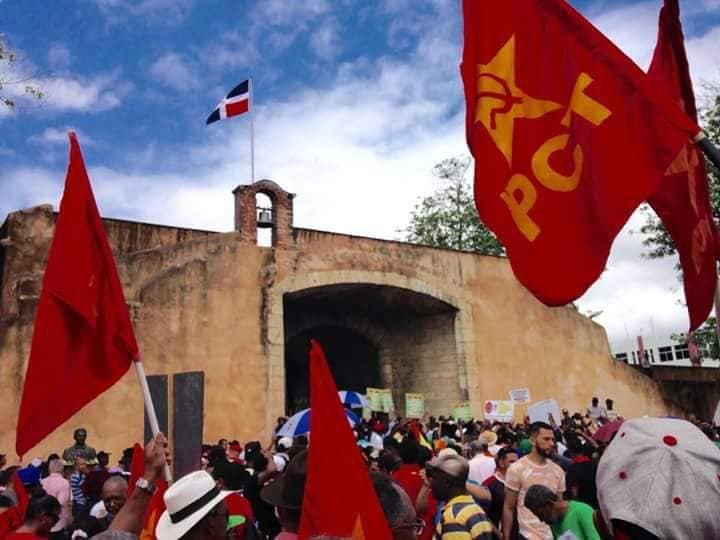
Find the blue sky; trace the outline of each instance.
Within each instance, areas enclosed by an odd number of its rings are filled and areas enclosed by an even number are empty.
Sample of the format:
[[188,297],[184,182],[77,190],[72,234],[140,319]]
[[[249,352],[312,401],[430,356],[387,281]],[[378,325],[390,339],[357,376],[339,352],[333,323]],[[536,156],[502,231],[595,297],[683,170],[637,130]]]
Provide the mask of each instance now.
[[[250,75],[254,78],[256,102],[256,177],[269,177],[296,194],[296,225],[385,238],[397,238],[415,201],[433,190],[432,166],[443,158],[465,153],[462,91],[457,71],[461,45],[459,0],[88,0],[0,0],[0,33],[20,57],[12,74],[0,69],[0,78],[31,79],[48,94],[41,104],[20,99],[15,111],[0,109],[0,222],[8,211],[43,203],[59,204],[67,156],[66,129],[77,129],[101,210],[107,216],[219,230],[232,228],[232,188],[249,180],[247,116],[205,127],[204,120],[227,90]],[[580,304],[584,307],[609,311],[603,320],[614,340],[629,319],[632,332],[645,325],[652,310],[660,332],[681,330],[685,323],[670,260],[667,264],[640,260],[639,237],[625,234],[617,241],[608,272]],[[643,67],[647,66],[655,40],[657,14],[661,1],[577,0],[572,2]],[[680,0],[695,83],[720,81],[720,0]]]

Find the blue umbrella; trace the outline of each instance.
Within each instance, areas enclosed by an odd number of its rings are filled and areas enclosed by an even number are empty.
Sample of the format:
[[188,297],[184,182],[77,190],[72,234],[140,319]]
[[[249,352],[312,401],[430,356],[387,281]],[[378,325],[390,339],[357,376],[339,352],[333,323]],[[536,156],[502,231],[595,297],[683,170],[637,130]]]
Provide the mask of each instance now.
[[340,399],[344,406],[352,408],[356,408],[369,407],[369,403],[367,399],[363,394],[353,391],[340,391],[338,392]]
[[[311,409],[305,409],[290,417],[287,421],[275,434],[278,437],[296,437],[310,432]],[[348,422],[351,427],[353,427],[361,420],[353,413],[346,409],[345,412]]]

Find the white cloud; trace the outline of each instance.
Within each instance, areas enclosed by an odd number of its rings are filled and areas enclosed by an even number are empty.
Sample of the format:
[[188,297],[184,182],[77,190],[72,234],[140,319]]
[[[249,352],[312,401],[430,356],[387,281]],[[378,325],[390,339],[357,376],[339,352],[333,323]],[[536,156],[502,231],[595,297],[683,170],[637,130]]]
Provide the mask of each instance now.
[[140,18],[149,23],[176,24],[182,22],[187,16],[195,3],[195,0],[93,0],[110,24],[119,24],[127,22],[131,18]]
[[37,87],[41,89],[45,95],[44,106],[50,109],[60,111],[71,111],[95,113],[115,108],[121,105],[124,99],[131,91],[133,87],[131,83],[120,79],[118,72],[98,75],[92,77],[72,76],[37,78]]
[[47,55],[48,57],[48,63],[52,70],[66,70],[70,65],[72,60],[70,51],[63,43],[55,43],[49,47]]
[[39,143],[45,145],[68,145],[68,131],[74,131],[77,135],[79,140],[83,146],[92,146],[96,143],[91,137],[77,129],[72,127],[56,128],[47,127],[42,133],[28,137],[28,142]]
[[340,29],[336,20],[327,20],[320,27],[311,34],[310,41],[310,46],[317,56],[324,60],[330,60],[339,55],[342,51],[339,33]]
[[200,82],[194,67],[188,59],[183,55],[175,53],[169,53],[159,58],[151,64],[148,71],[151,76],[157,81],[179,91],[189,91],[197,88]]

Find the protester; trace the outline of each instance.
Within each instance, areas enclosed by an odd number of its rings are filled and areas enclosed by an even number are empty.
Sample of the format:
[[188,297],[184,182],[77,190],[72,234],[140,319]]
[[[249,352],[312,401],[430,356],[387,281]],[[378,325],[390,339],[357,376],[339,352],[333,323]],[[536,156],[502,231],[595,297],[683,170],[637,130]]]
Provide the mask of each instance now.
[[108,467],[110,454],[104,451],[97,452],[97,465],[89,469],[86,477],[83,483],[82,488],[84,494],[87,500],[87,505],[92,506],[100,501],[104,482],[111,476]]
[[433,496],[436,500],[443,501],[444,505],[441,516],[436,528],[436,538],[440,540],[451,540],[458,537],[463,538],[489,540],[493,538],[493,527],[481,507],[477,505],[466,489],[469,469],[467,460],[453,452],[448,452],[431,460],[426,467],[426,472]]
[[595,479],[599,462],[589,456],[597,445],[593,446],[583,444],[583,439],[575,432],[570,432],[565,435],[568,450],[568,454],[572,462],[566,474],[566,485],[570,499],[582,502],[597,510],[598,506],[596,482]]
[[275,444],[277,450],[273,457],[273,458],[277,472],[282,472],[290,460],[288,452],[293,445],[293,441],[291,437],[280,437]]
[[591,406],[586,409],[587,414],[592,420],[597,421],[602,417],[607,417],[607,413],[604,407],[599,406],[599,397],[593,397],[591,402]]
[[107,527],[125,504],[127,499],[128,483],[122,476],[111,476],[105,482],[102,487],[101,494],[101,503],[106,511],[106,515],[101,520]]
[[62,533],[68,525],[69,510],[71,498],[70,483],[63,477],[64,464],[61,459],[52,459],[48,464],[48,476],[40,481],[46,493],[56,498],[61,506],[61,510],[58,522],[51,528],[51,538],[62,538]]
[[86,459],[82,457],[78,457],[75,461],[75,472],[71,475],[70,482],[72,497],[72,511],[73,517],[78,517],[90,511],[87,499],[82,488],[88,472],[88,464]]
[[246,538],[246,531],[251,539],[257,535],[254,525],[254,516],[251,504],[243,495],[244,489],[250,480],[250,476],[242,465],[237,462],[227,462],[216,467],[213,472],[213,476],[219,489],[233,492],[224,500],[228,510],[228,533],[233,535],[235,539],[242,540]]
[[307,472],[308,450],[303,450],[290,461],[282,475],[278,476],[275,480],[264,487],[260,493],[262,499],[267,505],[275,506],[281,527],[281,532],[275,536],[275,540],[297,540],[302,510],[303,496],[306,482]]
[[[490,492],[491,501],[487,506],[487,516],[498,530],[502,530],[502,519],[505,496],[505,479],[508,468],[517,461],[518,457],[516,452],[509,448],[501,448],[498,452],[496,458],[496,469],[494,474],[486,480],[483,484]],[[513,521],[512,531],[510,537],[513,540],[518,540],[519,531],[517,517]]]
[[496,466],[495,460],[491,455],[489,451],[489,445],[487,440],[475,440],[470,443],[471,458],[469,462],[469,472],[468,481],[477,485],[482,485],[486,479],[490,477],[494,474]]
[[535,422],[530,427],[530,439],[532,446],[531,452],[509,467],[506,474],[505,483],[505,500],[502,525],[504,540],[510,540],[513,521],[517,512],[520,535],[528,540],[543,540],[551,538],[551,532],[548,526],[540,521],[524,504],[525,494],[530,486],[536,484],[544,485],[561,496],[565,491],[565,476],[563,470],[551,460],[555,451],[555,437],[553,429],[549,424],[542,422]]
[[525,506],[531,511],[542,521],[551,527],[553,538],[559,538],[577,540],[600,540],[599,534],[595,527],[593,520],[593,508],[581,502],[563,500],[551,489],[543,485],[536,484],[529,487],[524,500]]
[[31,498],[25,513],[25,518],[23,524],[16,530],[7,535],[5,539],[12,540],[19,540],[23,539],[27,540],[47,538],[51,530],[60,520],[61,506],[57,499],[51,495],[44,495]]
[[233,441],[228,444],[226,453],[227,457],[227,461],[242,464],[243,462],[242,456],[243,452],[242,447],[238,441]]
[[419,464],[419,446],[411,435],[406,435],[400,444],[399,449],[399,455],[402,462],[399,467],[392,472],[390,476],[393,480],[399,484],[412,501],[416,500],[422,486],[423,481],[420,475],[421,467]]
[[605,538],[720,539],[720,520],[717,515],[720,504],[720,450],[696,427],[685,420],[665,418],[638,418],[625,422],[603,455],[597,470],[598,499],[601,513],[595,521]]
[[384,473],[371,473],[373,485],[394,540],[415,540],[425,527],[424,521],[418,519],[413,503],[404,489]]
[[92,461],[97,458],[95,449],[86,444],[87,436],[87,430],[83,428],[79,428],[74,431],[73,436],[75,443],[73,446],[67,448],[63,451],[62,458],[64,461],[75,463],[77,458],[82,458],[88,461]]
[[614,403],[612,399],[609,398],[605,400],[606,410],[606,415],[609,420],[615,420],[619,417],[618,413],[614,408]]

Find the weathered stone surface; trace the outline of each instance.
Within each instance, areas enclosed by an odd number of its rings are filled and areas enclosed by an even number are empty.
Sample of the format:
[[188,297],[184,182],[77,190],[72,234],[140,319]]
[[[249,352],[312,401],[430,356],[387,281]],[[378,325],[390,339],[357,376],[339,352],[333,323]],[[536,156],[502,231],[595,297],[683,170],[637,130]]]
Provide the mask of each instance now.
[[[105,219],[147,373],[166,374],[200,370],[205,371],[205,441],[215,441],[221,437],[267,441],[276,418],[285,412],[285,344],[299,332],[324,323],[340,324],[364,336],[378,348],[381,380],[392,387],[398,412],[402,410],[404,392],[425,392],[432,414],[446,414],[450,402],[468,398],[479,416],[485,399],[506,399],[511,388],[529,387],[534,400],[554,398],[570,409],[584,408],[592,395],[615,398],[616,407],[626,416],[673,412],[654,381],[611,358],[604,329],[570,308],[547,308],[517,283],[506,259],[324,232],[292,228],[292,196],[268,181],[236,189],[236,232],[215,233]],[[54,215],[48,206],[11,213],[0,232],[0,379],[4,395],[4,414],[0,416],[0,451],[9,453],[14,446],[15,421],[30,344],[36,299],[54,226]],[[88,429],[90,443],[114,452],[114,460],[121,449],[143,438],[142,403],[134,373],[129,372],[125,379],[89,405],[31,452],[34,457],[68,446],[73,428],[82,425]],[[257,247],[254,204],[257,191],[271,193],[275,207],[275,248]]]

